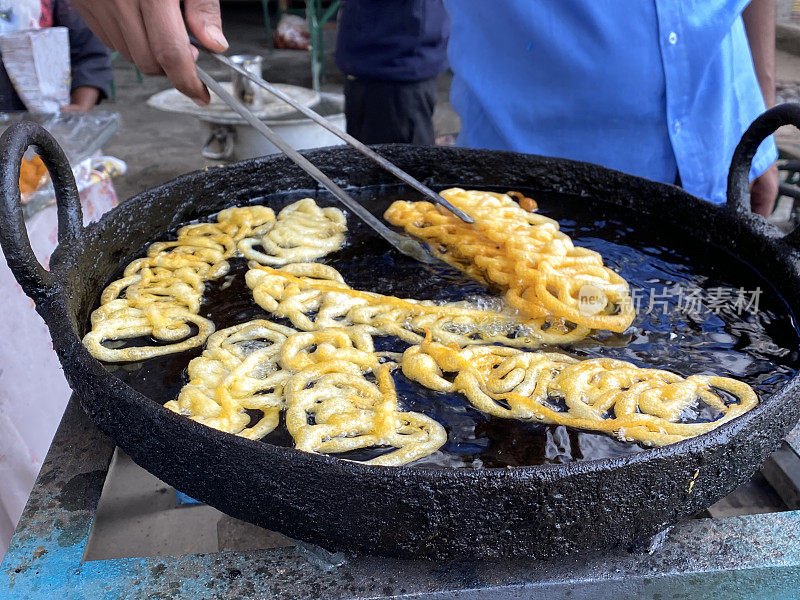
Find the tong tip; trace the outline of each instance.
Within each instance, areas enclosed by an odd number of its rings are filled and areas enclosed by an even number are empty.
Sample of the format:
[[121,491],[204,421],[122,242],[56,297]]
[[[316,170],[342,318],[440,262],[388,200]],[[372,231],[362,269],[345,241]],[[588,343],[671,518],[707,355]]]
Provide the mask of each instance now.
[[470,224],[475,223],[474,218],[469,215],[460,209],[454,207],[454,214],[460,218],[463,221]]
[[454,206],[443,198],[437,195],[440,199],[439,203],[444,207],[460,219],[465,222],[470,224],[474,223],[474,218],[469,215],[462,210]]
[[462,210],[452,205],[452,204],[439,194],[425,187],[424,186],[421,190],[432,200],[437,204],[441,206],[456,216],[461,220],[469,224],[474,223],[474,219]]

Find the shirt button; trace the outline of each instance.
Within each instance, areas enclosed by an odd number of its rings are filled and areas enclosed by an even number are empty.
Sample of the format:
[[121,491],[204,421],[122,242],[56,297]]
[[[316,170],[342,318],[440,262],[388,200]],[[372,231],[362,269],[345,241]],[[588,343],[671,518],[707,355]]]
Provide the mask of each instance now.
[[677,34],[674,32],[670,32],[668,38],[668,40],[671,45],[675,45],[677,42]]
[[675,120],[673,123],[673,128],[675,133],[679,133],[681,129],[681,123],[679,120]]

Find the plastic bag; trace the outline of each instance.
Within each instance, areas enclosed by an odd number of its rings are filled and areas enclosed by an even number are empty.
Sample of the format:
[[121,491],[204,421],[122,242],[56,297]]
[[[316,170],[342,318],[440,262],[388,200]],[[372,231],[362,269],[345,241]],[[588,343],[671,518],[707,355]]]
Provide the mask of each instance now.
[[64,27],[53,27],[41,29],[32,29],[0,34],[0,49],[2,60],[10,79],[23,102],[29,111],[48,113],[58,113],[61,107],[69,103],[70,83],[70,57],[68,28]]
[[[94,155],[119,129],[120,119],[118,114],[101,110],[94,110],[87,113],[69,113],[47,114],[23,113],[0,113],[0,129],[22,120],[31,120],[40,124],[52,134],[64,151],[71,164],[80,190],[89,184],[92,163],[84,162]],[[29,216],[54,201],[52,185],[40,161],[30,148],[26,153],[21,168],[20,186],[25,215]]]
[[76,164],[95,153],[118,131],[120,124],[119,114],[108,111],[96,109],[85,113],[65,113],[51,114],[29,113],[0,113],[0,133],[13,124],[24,120],[36,122],[52,134],[63,150],[72,164]]
[[[85,159],[76,165],[71,166],[79,193],[105,178],[115,177],[126,172],[127,166],[124,161],[110,156],[94,156]],[[27,218],[42,209],[55,203],[54,191],[49,176],[44,176],[43,181],[35,191],[21,194],[24,202],[23,212]]]

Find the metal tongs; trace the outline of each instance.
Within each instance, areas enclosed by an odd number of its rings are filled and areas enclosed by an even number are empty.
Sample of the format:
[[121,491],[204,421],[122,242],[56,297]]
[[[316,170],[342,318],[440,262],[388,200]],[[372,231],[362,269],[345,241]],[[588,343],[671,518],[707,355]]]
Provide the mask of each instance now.
[[[330,192],[349,209],[399,251],[422,262],[429,263],[438,262],[422,244],[391,230],[270,128],[198,65],[197,72],[201,81],[227,105],[278,148],[289,158]],[[434,202],[442,206],[467,223],[474,222],[472,218],[416,179],[309,108],[299,103],[272,84],[240,67],[224,55],[208,50],[191,35],[190,41],[199,48],[242,76],[276,96],[338,137],[380,166],[421,193]]]

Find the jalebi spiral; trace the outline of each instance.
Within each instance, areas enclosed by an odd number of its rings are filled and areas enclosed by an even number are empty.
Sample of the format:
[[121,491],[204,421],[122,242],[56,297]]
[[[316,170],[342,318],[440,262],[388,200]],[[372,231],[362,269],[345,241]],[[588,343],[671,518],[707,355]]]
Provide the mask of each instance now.
[[[271,208],[257,206],[225,209],[218,214],[216,223],[199,223],[179,228],[176,241],[152,243],[145,256],[130,263],[125,270],[122,279],[112,282],[101,295],[101,305],[91,315],[92,330],[82,340],[93,356],[107,362],[129,362],[179,352],[201,345],[215,329],[213,322],[198,314],[206,282],[224,276],[229,270],[228,260],[236,255],[243,243],[251,258],[277,264],[300,257],[316,258],[341,247],[346,227],[344,214],[337,208],[319,209],[312,199],[303,199],[284,208],[276,218]],[[110,347],[106,343],[123,344],[132,338],[152,338],[151,343],[136,346]],[[252,250],[260,244],[266,253]]]
[[[255,229],[275,219],[273,211],[265,206],[224,209],[218,214],[217,223],[198,223],[179,228],[176,241],[154,243],[149,246],[146,257],[134,260],[126,267],[122,279],[112,282],[102,293],[100,307],[91,314],[92,329],[83,339],[84,344],[94,357],[107,362],[135,361],[183,351],[201,345],[214,330],[214,323],[198,314],[206,282],[223,276],[229,269],[228,259],[235,255],[237,242],[251,234]],[[119,342],[149,336],[155,341],[146,345],[112,348],[102,343],[109,341]]]
[[287,340],[282,360],[286,368],[299,369],[285,386],[287,428],[294,439],[296,448],[310,452],[339,453],[361,448],[392,446],[395,450],[364,462],[371,464],[395,466],[406,464],[433,453],[447,441],[446,431],[438,422],[420,413],[399,410],[396,391],[390,372],[392,365],[388,363],[381,364],[372,344],[372,337],[362,329],[348,328],[317,331],[298,334]]
[[[453,188],[441,192],[441,196],[476,219],[474,224],[467,224],[445,209],[428,202],[394,202],[385,213],[386,220],[430,244],[444,260],[477,279],[494,284],[504,290],[507,301],[524,315],[535,318],[560,317],[583,327],[621,332],[629,327],[635,315],[626,281],[603,263],[602,255],[588,249],[574,246],[569,236],[560,231],[558,223],[554,220],[524,209],[507,194]],[[591,307],[581,304],[581,295],[588,290],[602,298],[592,298]]]
[[[683,440],[711,430],[753,408],[759,402],[755,392],[746,384],[726,377],[693,375],[685,379],[668,371],[640,368],[628,362],[606,358],[579,360],[558,353],[528,352],[500,346],[471,346],[464,348],[434,342],[428,337],[419,345],[408,348],[402,359],[403,374],[435,391],[461,393],[477,408],[493,416],[568,426],[611,434],[624,441],[660,446]],[[702,402],[718,414],[714,421],[682,423],[678,421]],[[736,400],[726,402],[720,391],[728,394]],[[556,400],[563,400],[566,410]]]
[[395,336],[408,343],[419,343],[427,330],[437,340],[462,346],[478,343],[500,343],[514,347],[535,347],[544,344],[565,344],[583,339],[588,333],[588,329],[581,327],[569,327],[560,322],[550,323],[543,319],[522,319],[517,316],[466,307],[460,303],[441,304],[412,300],[407,300],[349,288],[335,268],[317,263],[295,263],[280,269],[252,264],[246,275],[247,285],[252,289],[255,302],[270,313],[290,320],[295,327],[304,331],[316,331],[330,327],[367,326],[370,335]]
[[[244,257],[266,265],[280,266],[290,263],[312,261],[340,249],[344,241],[347,228],[345,217],[341,210],[332,207],[320,208],[312,199],[307,198],[290,205],[281,210],[276,221],[264,225],[251,235],[239,242],[238,247]],[[264,253],[257,250],[258,245],[264,248]]]
[[[256,320],[213,333],[202,355],[189,363],[189,382],[182,390],[177,400],[168,402],[165,407],[210,427],[252,439],[261,439],[278,426],[280,410],[286,409],[286,424],[298,450],[331,454],[362,448],[395,447],[390,451],[365,462],[382,465],[402,465],[433,453],[446,442],[446,433],[438,422],[419,413],[400,410],[390,370],[393,364],[382,363],[365,328],[332,329],[301,333],[265,320]],[[253,422],[248,410],[260,410],[263,416]]]
[[[166,403],[166,407],[210,427],[252,439],[260,439],[275,429],[279,422],[279,415],[284,406],[283,388],[292,373],[279,367],[279,358],[287,338],[297,331],[265,320],[255,320],[221,330],[211,335],[201,356],[190,361],[188,369],[189,383],[183,387],[177,399]],[[245,410],[259,410],[263,416],[251,424],[251,417]]]
[[[555,221],[531,212],[536,202],[521,196],[524,209],[508,195],[452,189],[441,194],[477,219],[474,226],[464,224],[449,213],[425,202],[394,202],[385,217],[440,250],[443,258],[468,274],[504,289],[508,309],[488,310],[462,302],[444,303],[403,299],[350,288],[336,269],[312,261],[342,247],[347,224],[341,210],[319,207],[309,198],[288,206],[277,215],[263,205],[220,211],[216,222],[181,227],[175,241],[151,243],[146,256],[129,263],[122,277],[105,288],[84,343],[94,356],[108,362],[141,360],[207,344],[202,354],[188,364],[189,383],[165,406],[202,424],[251,439],[262,439],[277,427],[285,410],[287,428],[299,450],[332,455],[369,447],[387,451],[367,463],[397,466],[431,455],[447,441],[441,424],[422,414],[400,409],[391,371],[399,363],[407,377],[435,391],[462,393],[475,408],[493,416],[561,425],[609,434],[626,441],[661,447],[708,431],[752,409],[759,401],[749,385],[724,377],[695,375],[687,377],[607,358],[579,360],[560,353],[523,351],[544,345],[564,345],[583,339],[594,329],[625,331],[634,316],[626,282],[604,264],[598,253],[574,246]],[[245,278],[256,302],[271,315],[288,319],[296,329],[261,319],[214,332],[214,324],[199,314],[206,283],[227,274],[231,257],[242,255],[252,260]],[[372,336],[394,336],[411,345],[402,355],[375,352]],[[599,291],[606,305],[588,313],[580,304],[585,285]],[[712,421],[697,422],[692,413],[717,412]],[[124,347],[129,340],[150,337],[146,344]]]
[[[356,326],[301,332],[264,320],[256,320],[213,333],[204,352],[189,364],[189,381],[177,399],[164,406],[208,426],[252,439],[261,439],[277,427],[280,411],[286,409],[286,426],[300,451],[334,454],[362,448],[395,447],[367,463],[400,466],[429,455],[445,444],[446,435],[440,424],[422,414],[400,410],[390,370],[395,364],[383,361],[384,354],[376,352],[367,326]],[[559,353],[527,352],[502,346],[459,346],[434,342],[427,336],[421,344],[409,347],[400,359],[404,375],[435,391],[461,393],[478,409],[496,417],[535,421],[606,433],[625,441],[660,446],[692,437],[713,429],[753,408],[759,401],[750,386],[728,378],[696,375],[685,378],[663,370],[640,368],[623,361],[603,358],[580,360]],[[702,403],[718,414],[711,422],[679,422]],[[261,416],[251,417],[253,410],[261,411]],[[726,401],[720,390],[734,399]]]

